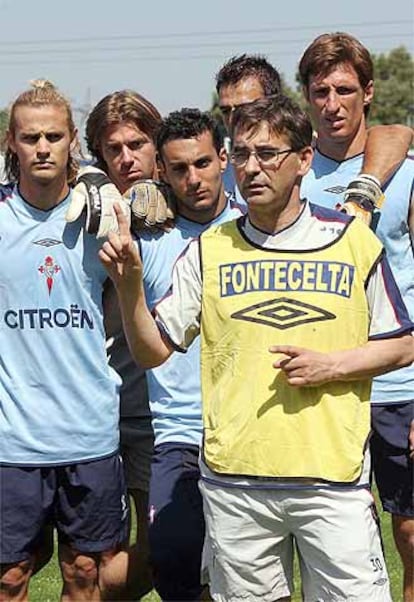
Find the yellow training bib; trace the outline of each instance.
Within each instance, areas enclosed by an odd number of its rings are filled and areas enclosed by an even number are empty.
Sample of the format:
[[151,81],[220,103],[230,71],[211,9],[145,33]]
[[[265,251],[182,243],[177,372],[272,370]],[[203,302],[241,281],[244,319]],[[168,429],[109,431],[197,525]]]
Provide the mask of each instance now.
[[201,238],[201,250],[203,283],[201,337],[202,382],[204,431],[204,458],[210,469],[218,473],[262,477],[300,477],[339,482],[351,482],[357,479],[361,470],[364,448],[370,429],[370,379],[350,382],[336,382],[316,387],[290,387],[282,372],[271,367],[276,357],[267,350],[273,344],[289,344],[325,352],[353,348],[368,341],[369,315],[364,286],[370,271],[381,253],[381,243],[354,219],[335,242],[321,249],[295,252],[263,249],[250,244],[240,233],[235,221],[208,230]]

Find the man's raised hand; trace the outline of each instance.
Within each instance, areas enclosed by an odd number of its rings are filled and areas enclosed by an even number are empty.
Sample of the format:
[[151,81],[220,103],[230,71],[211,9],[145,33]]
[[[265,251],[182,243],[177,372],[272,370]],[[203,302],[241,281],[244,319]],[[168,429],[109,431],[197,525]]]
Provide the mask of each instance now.
[[118,233],[110,232],[99,253],[99,257],[117,289],[139,285],[142,280],[142,262],[136,244],[131,237],[129,222],[118,203],[115,203],[113,207],[116,216]]

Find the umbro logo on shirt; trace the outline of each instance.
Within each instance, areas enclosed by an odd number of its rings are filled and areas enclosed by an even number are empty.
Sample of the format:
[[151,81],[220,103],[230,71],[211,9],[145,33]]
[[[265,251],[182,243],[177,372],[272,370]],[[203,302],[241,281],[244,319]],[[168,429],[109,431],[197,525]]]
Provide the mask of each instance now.
[[34,241],[33,245],[34,244],[46,247],[50,247],[62,244],[62,242],[56,239],[49,238],[45,238],[38,241]]
[[327,192],[335,194],[342,194],[346,189],[346,187],[338,185],[336,186],[335,186],[325,189],[324,192]]

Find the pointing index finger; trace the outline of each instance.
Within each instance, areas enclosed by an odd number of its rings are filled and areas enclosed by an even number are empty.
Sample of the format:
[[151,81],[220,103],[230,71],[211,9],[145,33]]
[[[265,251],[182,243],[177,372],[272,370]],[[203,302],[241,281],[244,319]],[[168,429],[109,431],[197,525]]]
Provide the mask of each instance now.
[[269,348],[270,353],[281,353],[286,355],[290,357],[295,357],[299,356],[302,350],[301,348],[296,346],[290,345],[274,345]]
[[128,236],[129,234],[129,225],[125,215],[122,210],[119,204],[120,203],[114,203],[113,207],[116,215],[118,225],[119,233],[120,236]]

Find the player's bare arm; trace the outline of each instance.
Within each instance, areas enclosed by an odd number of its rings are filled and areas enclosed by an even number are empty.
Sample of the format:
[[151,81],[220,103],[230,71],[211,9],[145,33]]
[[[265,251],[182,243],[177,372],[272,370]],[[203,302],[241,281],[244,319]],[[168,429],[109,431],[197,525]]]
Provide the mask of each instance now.
[[111,232],[98,255],[112,280],[117,291],[122,318],[124,330],[133,358],[144,368],[154,367],[163,363],[171,354],[173,350],[163,339],[146,303],[142,277],[143,267],[137,247],[132,238],[129,228],[129,223],[118,204],[114,204],[114,209],[118,222],[119,234]]
[[364,159],[361,172],[375,176],[380,182],[382,187],[396,170],[405,158],[414,140],[414,130],[407,126],[395,124],[393,125],[379,125],[369,128],[367,132],[367,139],[365,147]]
[[414,361],[414,337],[408,334],[393,338],[369,341],[365,344],[356,348],[328,353],[323,353],[299,347],[286,345],[273,346],[268,350],[273,353],[284,355],[273,363],[273,367],[283,371],[290,385],[295,386],[314,386],[333,381],[350,381],[373,377],[408,365]]
[[373,220],[373,215],[378,216],[384,201],[383,187],[405,159],[414,138],[414,131],[409,127],[401,125],[380,125],[371,127],[367,132],[363,162],[360,175],[350,182],[344,196],[345,203],[340,210],[360,218],[375,230],[377,219]]

